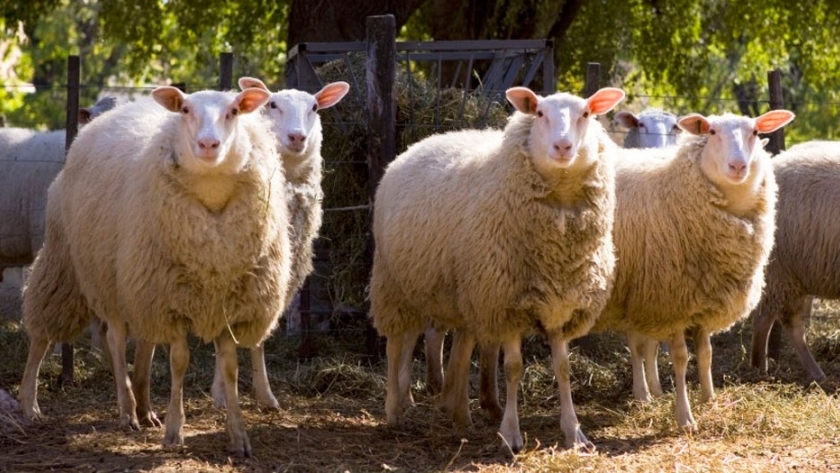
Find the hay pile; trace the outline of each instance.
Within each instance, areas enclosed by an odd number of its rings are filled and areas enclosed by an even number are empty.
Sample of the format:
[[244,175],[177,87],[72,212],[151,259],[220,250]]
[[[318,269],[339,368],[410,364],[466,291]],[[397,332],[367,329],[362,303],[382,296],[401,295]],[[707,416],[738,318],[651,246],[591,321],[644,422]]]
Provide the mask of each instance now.
[[[324,142],[322,153],[325,159],[325,168],[323,185],[325,196],[324,206],[325,212],[320,240],[316,244],[316,254],[327,255],[332,265],[326,279],[330,302],[335,312],[348,308],[364,308],[371,263],[365,254],[371,222],[368,176],[367,133],[365,106],[367,91],[365,84],[365,57],[363,53],[350,53],[343,59],[327,63],[316,70],[323,83],[343,80],[351,83],[351,91],[342,102],[322,115]],[[509,114],[506,104],[492,101],[479,93],[466,93],[463,89],[437,88],[435,74],[420,64],[412,64],[410,74],[403,64],[399,64],[395,86],[396,106],[397,153],[404,151],[409,145],[435,133],[465,128],[503,127]]]

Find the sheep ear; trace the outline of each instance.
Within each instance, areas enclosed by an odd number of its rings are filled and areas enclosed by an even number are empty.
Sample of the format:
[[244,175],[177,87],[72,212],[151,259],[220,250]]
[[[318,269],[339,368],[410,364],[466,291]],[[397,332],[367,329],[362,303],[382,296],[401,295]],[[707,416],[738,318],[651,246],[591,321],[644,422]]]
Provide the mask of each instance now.
[[527,114],[535,114],[540,98],[539,96],[529,89],[525,87],[511,87],[506,92],[506,98],[518,111]]
[[240,113],[250,113],[258,109],[267,103],[270,97],[270,93],[266,90],[260,88],[250,87],[252,88],[247,88],[238,94],[234,100],[234,103],[238,105]]
[[168,110],[174,112],[179,112],[187,96],[178,88],[169,86],[163,86],[157,88],[152,91],[152,96],[154,100]]
[[759,133],[770,133],[788,124],[795,118],[795,114],[787,110],[782,109],[778,110],[773,110],[762,115],[756,118],[755,121],[756,128]]
[[327,85],[314,95],[318,103],[318,108],[319,110],[331,107],[338,103],[348,92],[350,88],[349,84],[342,81],[327,84]]
[[270,91],[268,87],[259,79],[250,77],[243,77],[238,80],[238,84],[240,89],[244,90],[248,88],[258,88],[262,89],[266,91]]
[[86,124],[90,122],[92,113],[90,109],[88,108],[80,108],[78,112],[78,124]]
[[766,147],[769,142],[769,138],[763,138],[759,141],[761,141],[761,147],[764,148]]
[[681,118],[678,122],[679,127],[686,132],[696,135],[703,135],[709,132],[710,127],[710,123],[703,115],[694,113]]
[[625,98],[625,92],[617,88],[606,87],[599,90],[587,99],[586,102],[588,109],[591,114],[598,115],[603,114],[611,110]]
[[616,113],[615,120],[622,126],[629,129],[636,128],[639,122],[638,116],[628,111],[624,111]]

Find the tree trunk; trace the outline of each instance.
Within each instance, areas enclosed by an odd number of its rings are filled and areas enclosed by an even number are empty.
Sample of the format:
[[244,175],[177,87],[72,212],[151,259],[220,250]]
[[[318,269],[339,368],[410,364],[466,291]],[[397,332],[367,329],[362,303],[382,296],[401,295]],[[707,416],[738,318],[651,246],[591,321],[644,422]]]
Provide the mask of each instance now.
[[290,14],[287,44],[289,49],[302,42],[325,42],[358,41],[364,40],[366,36],[365,25],[367,16],[390,14],[394,15],[398,32],[409,18],[426,0],[360,0],[356,1],[338,0],[293,0]]

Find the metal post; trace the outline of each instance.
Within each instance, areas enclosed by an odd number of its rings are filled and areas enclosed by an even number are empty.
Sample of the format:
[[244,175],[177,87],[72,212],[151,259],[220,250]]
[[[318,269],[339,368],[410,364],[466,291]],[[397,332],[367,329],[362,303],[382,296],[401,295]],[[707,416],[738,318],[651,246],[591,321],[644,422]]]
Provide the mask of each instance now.
[[220,67],[219,86],[219,90],[225,91],[233,88],[232,80],[233,72],[233,54],[229,52],[222,52],[220,55]]

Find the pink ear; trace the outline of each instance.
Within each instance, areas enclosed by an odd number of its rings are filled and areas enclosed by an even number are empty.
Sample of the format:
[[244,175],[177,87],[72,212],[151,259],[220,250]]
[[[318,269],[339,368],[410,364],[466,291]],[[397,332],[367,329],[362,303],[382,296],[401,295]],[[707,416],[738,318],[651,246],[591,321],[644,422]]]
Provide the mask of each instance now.
[[506,92],[506,97],[511,104],[519,111],[526,114],[534,114],[540,99],[540,97],[526,87],[511,87]]
[[706,118],[703,115],[694,113],[681,118],[678,122],[680,128],[689,133],[696,135],[702,135],[708,133],[710,128],[710,124]]
[[755,119],[756,129],[761,133],[770,133],[788,124],[795,118],[795,114],[787,110],[781,109],[779,110],[773,110],[760,116]]
[[270,97],[270,93],[268,91],[258,88],[247,88],[236,96],[235,100],[238,104],[239,110],[242,113],[250,113],[267,103]]
[[152,96],[154,100],[168,110],[174,112],[179,112],[187,96],[179,89],[171,86],[163,86],[157,88],[152,91]]
[[318,103],[318,108],[323,109],[331,107],[338,103],[347,93],[351,86],[347,83],[342,81],[332,83],[328,84],[315,94],[315,97]]
[[615,121],[624,127],[630,129],[637,127],[639,122],[637,116],[631,112],[627,111],[623,111],[616,114]]
[[268,91],[270,91],[268,87],[259,79],[250,77],[243,77],[238,80],[239,87],[243,90],[249,88],[259,88]]
[[599,90],[587,99],[587,107],[592,114],[599,115],[608,112],[624,99],[625,93],[620,89],[607,87]]

